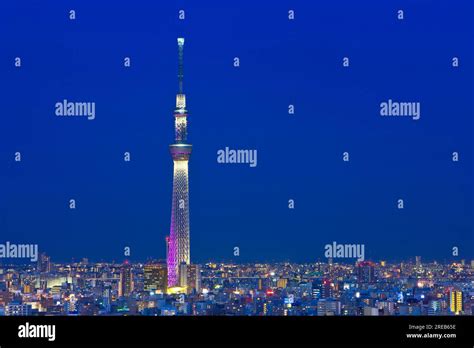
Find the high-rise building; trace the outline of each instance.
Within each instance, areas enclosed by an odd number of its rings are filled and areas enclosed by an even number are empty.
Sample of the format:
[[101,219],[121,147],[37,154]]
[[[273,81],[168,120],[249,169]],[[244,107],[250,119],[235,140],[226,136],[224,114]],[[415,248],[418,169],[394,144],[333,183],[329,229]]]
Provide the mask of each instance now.
[[374,263],[370,261],[362,261],[357,263],[357,276],[359,284],[369,284],[374,282],[375,280],[375,274]]
[[110,286],[108,286],[104,288],[103,293],[103,306],[106,314],[111,312],[112,298],[112,290]]
[[187,294],[194,292],[199,293],[201,289],[201,270],[199,265],[189,264],[182,263],[179,268],[179,275],[180,277],[179,282],[179,286],[186,289]]
[[158,291],[162,293],[166,293],[167,287],[167,268],[166,264],[162,263],[155,263],[151,264],[144,265],[144,291]]
[[462,297],[463,295],[462,291],[461,291],[454,290],[450,291],[450,311],[456,315],[463,311],[463,301]]
[[421,266],[421,256],[416,256],[415,259],[415,263],[417,268],[420,268]]
[[65,301],[64,305],[64,309],[65,313],[73,313],[77,311],[77,301],[78,301],[74,294],[70,294],[68,299]]
[[184,38],[178,38],[178,92],[176,98],[176,108],[174,112],[175,126],[175,143],[169,146],[174,165],[171,219],[169,242],[169,247],[167,259],[168,273],[168,287],[174,287],[179,285],[179,268],[182,263],[190,265],[190,237],[189,214],[189,194],[188,171],[188,163],[193,145],[187,144],[187,121],[186,98],[183,89],[183,58]]
[[133,274],[131,264],[127,261],[125,261],[121,268],[120,272],[120,276],[118,293],[119,297],[128,296],[133,292],[134,286]]
[[38,271],[42,273],[47,273],[51,272],[51,266],[50,257],[45,254],[46,253],[41,253],[38,259]]
[[311,284],[311,289],[312,297],[316,299],[320,298],[325,299],[330,298],[334,296],[334,285],[331,281],[331,279],[324,279],[318,278],[313,280]]
[[334,296],[333,285],[333,284],[330,279],[324,279],[322,283],[322,290],[321,297],[325,299],[330,298]]

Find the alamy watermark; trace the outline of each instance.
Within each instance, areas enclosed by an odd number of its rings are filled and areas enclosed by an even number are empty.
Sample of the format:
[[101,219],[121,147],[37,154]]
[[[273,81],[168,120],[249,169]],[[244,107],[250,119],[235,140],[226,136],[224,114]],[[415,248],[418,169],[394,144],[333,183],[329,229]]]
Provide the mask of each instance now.
[[385,101],[380,103],[380,116],[410,117],[414,120],[420,119],[421,115],[421,102],[400,102],[392,101],[390,98],[386,103]]
[[95,110],[95,102],[71,102],[65,99],[61,102],[57,102],[55,105],[55,112],[56,116],[70,117],[77,116],[87,117],[88,120],[94,120],[96,115]]
[[236,164],[249,164],[250,167],[257,167],[257,149],[239,149],[235,150],[225,146],[225,149],[221,149],[217,151],[217,163]]
[[365,244],[339,244],[335,241],[333,241],[332,244],[326,244],[324,248],[325,250],[325,258],[355,258],[359,261],[364,261],[365,257]]
[[38,259],[38,244],[15,244],[8,241],[4,244],[0,244],[0,258],[29,258],[31,262],[36,262]]
[[19,325],[18,330],[18,338],[46,338],[50,341],[55,341],[56,325],[50,325],[46,324],[42,325],[35,324],[31,324],[27,322],[23,325]]

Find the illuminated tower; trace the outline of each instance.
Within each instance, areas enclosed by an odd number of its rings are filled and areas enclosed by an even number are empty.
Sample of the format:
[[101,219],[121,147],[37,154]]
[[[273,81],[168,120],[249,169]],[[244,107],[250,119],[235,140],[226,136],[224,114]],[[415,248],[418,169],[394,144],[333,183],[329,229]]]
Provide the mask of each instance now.
[[171,155],[174,163],[172,204],[168,256],[167,255],[168,278],[168,287],[172,287],[179,286],[179,267],[181,263],[190,264],[190,237],[189,214],[189,196],[188,173],[188,163],[192,148],[192,145],[186,143],[187,139],[187,120],[186,99],[183,90],[183,58],[184,38],[178,38],[178,56],[179,60],[178,71],[178,93],[176,97],[176,108],[174,112],[175,124],[175,143],[169,146]]

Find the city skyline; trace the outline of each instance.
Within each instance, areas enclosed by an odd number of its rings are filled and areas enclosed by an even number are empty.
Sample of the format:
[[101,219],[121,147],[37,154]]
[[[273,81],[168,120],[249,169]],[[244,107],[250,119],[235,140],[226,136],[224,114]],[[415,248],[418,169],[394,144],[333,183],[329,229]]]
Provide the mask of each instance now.
[[[289,259],[265,259],[243,260],[239,257],[219,258],[214,258],[211,256],[207,259],[195,263],[199,265],[210,263],[221,263],[241,265],[252,264],[270,264],[289,263],[300,264],[329,263],[345,265],[355,264],[359,262],[356,257],[332,258],[323,257],[324,251],[321,251],[322,256],[313,258],[302,262]],[[95,263],[112,263],[119,264],[125,262],[141,263],[154,262],[159,262],[168,263],[167,257],[160,257],[156,255],[150,255],[137,257],[124,255],[114,258],[98,258],[88,255],[84,255],[67,259],[57,258],[48,252],[38,248],[39,255],[47,255],[53,260],[50,262],[55,262],[59,264],[78,263],[85,259]],[[474,258],[467,258],[454,256],[441,259],[426,258],[419,255],[414,255],[404,258],[367,258],[363,261],[376,262],[376,263],[387,262],[392,264],[409,263],[416,263],[417,258],[421,259],[423,263],[429,264],[434,263],[442,264],[459,263],[463,262],[470,263],[474,260]],[[0,256],[0,266],[13,265],[34,265],[37,261],[30,260],[29,257],[14,257],[12,258]]]
[[316,262],[311,264],[273,263],[240,264],[211,262],[196,268],[185,266],[184,276],[180,269],[180,288],[168,287],[167,266],[165,262],[152,261],[144,263],[123,262],[119,263],[96,263],[84,258],[79,262],[63,264],[54,262],[48,255],[41,254],[36,264],[27,266],[0,267],[0,316],[68,316],[89,315],[100,316],[123,315],[164,316],[382,316],[462,316],[474,314],[474,302],[472,285],[474,262],[441,264],[424,262],[417,256],[415,262],[396,264],[385,262],[360,261],[352,265],[345,264]]

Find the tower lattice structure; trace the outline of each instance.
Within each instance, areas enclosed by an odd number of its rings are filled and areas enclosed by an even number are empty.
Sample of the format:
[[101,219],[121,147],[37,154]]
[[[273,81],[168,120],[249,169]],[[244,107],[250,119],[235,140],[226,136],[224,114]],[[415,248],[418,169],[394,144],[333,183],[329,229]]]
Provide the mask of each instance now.
[[184,38],[178,38],[178,92],[176,96],[176,108],[174,112],[175,124],[175,143],[169,146],[174,165],[172,201],[170,233],[168,244],[168,253],[167,257],[168,277],[168,287],[172,287],[179,286],[179,268],[182,263],[190,264],[190,235],[189,212],[189,192],[188,163],[193,145],[187,144],[187,121],[186,98],[183,89],[183,58]]

